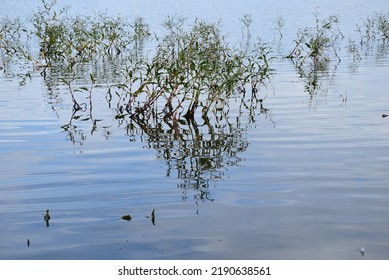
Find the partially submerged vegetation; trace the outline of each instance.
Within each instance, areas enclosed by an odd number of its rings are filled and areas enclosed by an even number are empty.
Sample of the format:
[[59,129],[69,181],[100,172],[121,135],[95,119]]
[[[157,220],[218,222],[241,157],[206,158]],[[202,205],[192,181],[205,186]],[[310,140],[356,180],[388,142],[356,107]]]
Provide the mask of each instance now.
[[[250,27],[253,21],[249,15],[245,15],[241,18],[243,35],[242,42],[239,47],[231,47],[221,33],[220,25],[199,20],[189,25],[183,18],[168,18],[164,23],[165,35],[154,34],[142,18],[135,18],[132,22],[123,17],[111,17],[104,13],[100,13],[93,16],[70,16],[68,12],[69,8],[56,9],[56,0],[42,0],[42,5],[34,15],[25,23],[18,19],[3,19],[0,23],[0,51],[3,68],[19,59],[29,61],[46,76],[46,68],[63,72],[61,82],[67,87],[71,95],[75,111],[82,108],[74,93],[80,90],[91,94],[94,85],[106,84],[109,101],[115,93],[119,98],[116,118],[130,117],[137,120],[155,113],[175,127],[181,118],[192,119],[197,111],[205,118],[210,111],[221,110],[237,92],[244,95],[248,92],[255,96],[260,85],[267,81],[272,71],[270,63],[275,57],[269,44],[264,43],[259,40],[253,44],[251,40]],[[339,63],[341,59],[338,53],[339,43],[344,37],[338,26],[339,18],[333,15],[322,20],[316,11],[314,26],[300,29],[289,54],[283,55],[291,60],[302,77],[307,78],[314,87],[309,92],[314,94],[318,76],[334,57]],[[389,13],[378,13],[356,28],[361,36],[360,44],[365,44],[378,39],[385,41],[389,39]],[[90,78],[90,88],[72,88],[85,64],[97,63],[121,65],[112,74],[111,81],[102,81],[94,69],[85,74]],[[350,40],[348,50],[356,56],[358,51],[355,42]],[[285,24],[283,18],[279,17],[277,30],[282,40],[282,29]],[[155,46],[144,53],[144,45],[147,40]]]
[[[0,23],[0,61],[5,73],[10,65],[30,63],[36,73],[40,73],[50,87],[62,86],[67,92],[73,108],[69,122],[62,127],[72,142],[83,142],[86,136],[73,122],[79,120],[92,122],[91,134],[100,129],[109,138],[108,128],[98,125],[101,120],[93,117],[93,103],[96,93],[102,94],[119,126],[124,127],[130,140],[140,133],[157,152],[157,157],[167,161],[167,176],[175,169],[181,182],[178,186],[185,191],[189,188],[198,190],[196,200],[212,200],[207,190],[209,183],[223,177],[223,165],[238,165],[240,160],[238,153],[246,150],[248,144],[241,121],[244,117],[246,124],[255,122],[257,115],[262,115],[273,123],[270,109],[265,106],[266,96],[261,90],[269,81],[273,73],[272,62],[275,58],[271,45],[251,38],[250,28],[253,21],[249,15],[241,17],[243,37],[239,46],[231,46],[221,31],[221,25],[200,20],[190,23],[181,18],[170,18],[165,19],[163,34],[153,34],[146,22],[140,17],[131,21],[122,17],[112,17],[104,13],[88,16],[70,16],[67,8],[56,10],[56,1],[43,0],[41,8],[26,22],[16,19],[2,19]],[[331,76],[330,63],[338,64],[341,60],[338,50],[344,37],[338,26],[339,18],[332,15],[322,20],[316,12],[314,25],[300,29],[289,52],[281,57],[290,60],[305,83],[305,89],[311,96],[327,90],[321,88],[321,81]],[[389,14],[377,14],[358,28],[362,45],[378,40],[386,43],[389,38]],[[281,41],[284,37],[282,33],[285,24],[283,18],[279,17],[277,30]],[[349,44],[349,52],[358,53],[358,43]]]
[[357,25],[357,30],[360,34],[360,43],[365,44],[377,40],[381,40],[385,41],[389,40],[389,13],[385,13],[381,12],[382,13],[376,13],[372,16],[368,17],[361,25]]
[[349,53],[353,55],[353,59],[355,64],[361,61],[364,55],[368,55],[374,52],[377,58],[387,55],[387,47],[389,40],[389,13],[380,12],[370,16],[361,23],[363,24],[356,24],[356,30],[359,35],[359,40],[353,39],[350,38],[348,44],[347,48]]
[[320,79],[327,76],[330,61],[334,58],[339,64],[341,60],[338,54],[339,43],[344,37],[338,26],[339,21],[337,16],[330,16],[324,19],[320,19],[318,13],[315,13],[315,25],[312,27],[306,27],[298,31],[294,47],[287,57],[293,62],[301,78],[305,80],[306,82],[305,90],[312,96],[321,91],[320,88]]
[[[33,29],[27,29],[19,19],[12,20],[8,19],[4,19],[0,26],[0,46],[3,55],[26,59],[32,62],[39,67],[52,67],[60,63],[70,72],[77,63],[90,62],[97,59],[112,59],[121,53],[134,47],[138,47],[143,40],[151,35],[146,24],[144,23],[142,18],[137,18],[131,23],[124,18],[120,17],[113,18],[104,13],[97,14],[93,17],[78,16],[74,17],[69,16],[68,11],[69,8],[63,8],[58,11],[55,8],[56,0],[50,2],[43,0],[42,2],[43,6],[29,19],[26,25],[32,25]],[[34,48],[30,46],[35,43],[38,44],[40,48]],[[25,44],[27,40],[30,44]]]
[[338,26],[339,21],[336,16],[330,16],[323,20],[320,19],[317,13],[315,15],[315,27],[307,27],[298,31],[297,38],[295,41],[295,46],[291,52],[287,57],[293,60],[298,68],[302,68],[304,64],[309,63],[308,60],[315,66],[328,62],[330,59],[330,51],[332,51],[339,61],[341,60],[336,50],[338,41],[344,38]]
[[[194,118],[196,110],[201,111],[204,119],[211,110],[223,110],[235,91],[244,93],[248,87],[252,93],[256,93],[260,84],[267,79],[270,73],[269,56],[270,49],[260,43],[251,50],[234,49],[229,47],[220,33],[218,26],[197,20],[189,31],[185,31],[182,26],[167,21],[164,25],[169,27],[169,32],[159,43],[154,56],[150,61],[133,61],[126,69],[124,73],[124,82],[116,86],[116,93],[120,95],[120,103],[119,108],[123,115],[117,115],[118,119],[128,113],[134,119],[144,118],[152,114],[161,114],[166,121],[171,119],[173,126],[177,126],[179,118],[183,117],[190,121]],[[174,28],[170,28],[173,24]]]
[[[91,134],[100,129],[108,136],[107,128],[99,125],[102,120],[93,117],[93,102],[96,92],[100,94],[106,89],[105,97],[119,125],[125,128],[130,138],[140,130],[153,148],[157,150],[158,157],[166,161],[168,166],[167,176],[176,168],[181,182],[178,186],[184,193],[188,189],[198,189],[196,200],[212,200],[207,190],[209,183],[223,177],[221,169],[226,164],[235,165],[240,161],[237,152],[246,150],[247,142],[239,123],[241,116],[248,117],[252,122],[256,114],[269,114],[263,103],[265,97],[260,97],[259,87],[268,81],[272,72],[270,63],[273,58],[270,47],[259,40],[251,44],[250,26],[252,22],[248,14],[242,18],[244,43],[239,46],[230,46],[221,32],[219,24],[200,20],[190,23],[181,18],[166,18],[163,34],[153,34],[142,18],[138,18],[131,22],[122,17],[112,18],[105,14],[98,14],[92,17],[70,16],[67,8],[55,10],[55,1],[42,1],[43,5],[28,23],[3,21],[0,41],[2,60],[4,64],[28,62],[40,73],[47,82],[66,90],[70,97],[73,108],[69,123],[62,126],[70,141],[82,143],[87,136],[74,123],[79,120],[92,122]],[[230,116],[231,105],[239,108],[239,116]],[[101,75],[100,70],[106,68],[110,74]],[[148,48],[143,47],[148,41]]]
[[[49,67],[61,68],[64,74],[61,81],[69,88],[76,111],[82,108],[72,90],[72,84],[77,78],[78,65],[99,61],[106,63],[118,58],[123,66],[120,75],[116,75],[117,82],[110,85],[108,95],[114,92],[120,97],[117,119],[128,115],[133,118],[139,118],[151,113],[162,114],[165,120],[170,119],[175,126],[179,118],[193,119],[196,111],[201,111],[204,116],[211,110],[221,110],[235,91],[245,92],[248,86],[255,94],[260,84],[270,76],[270,48],[259,42],[251,48],[232,48],[226,43],[218,25],[198,20],[186,31],[187,24],[181,19],[168,18],[164,25],[168,34],[161,37],[156,36],[156,49],[146,56],[142,54],[143,42],[152,35],[149,28],[140,17],[130,24],[124,17],[113,18],[101,13],[93,17],[69,17],[66,7],[57,12],[54,8],[55,1],[49,2],[43,1],[43,7],[32,17],[33,30],[24,29],[19,21],[4,21],[1,28],[0,46],[3,56],[16,57],[26,59],[44,71]],[[29,47],[21,41],[21,37],[30,38],[39,45],[39,52]],[[92,86],[96,83],[95,74],[89,73]],[[244,21],[249,38],[249,22],[246,17]],[[82,88],[80,89],[91,93],[91,89]]]

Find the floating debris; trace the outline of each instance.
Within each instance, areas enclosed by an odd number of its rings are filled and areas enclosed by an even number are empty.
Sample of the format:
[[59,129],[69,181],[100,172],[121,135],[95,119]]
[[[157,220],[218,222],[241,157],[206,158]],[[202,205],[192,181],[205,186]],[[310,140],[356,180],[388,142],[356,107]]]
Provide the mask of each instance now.
[[386,114],[382,114],[382,118],[385,118],[389,116]]
[[30,247],[30,241],[31,240],[27,239],[27,247]]
[[50,218],[51,218],[49,213],[49,209],[47,209],[46,212],[45,216],[44,214],[44,219],[46,223],[46,227],[49,227],[49,222]]
[[155,209],[153,209],[151,213],[151,216],[146,216],[146,218],[151,219],[152,224],[155,225]]
[[131,221],[132,219],[131,215],[125,215],[121,217],[122,219],[127,221]]
[[364,256],[365,254],[365,248],[363,247],[361,247],[360,250],[359,250],[361,255]]
[[46,213],[44,217],[45,221],[49,221],[51,217],[50,218],[49,212],[49,208],[48,210],[47,208]]
[[363,258],[365,255],[365,248],[363,247],[360,248],[355,250],[358,251],[361,255]]
[[155,209],[153,209],[151,215],[151,221],[154,226],[155,224]]

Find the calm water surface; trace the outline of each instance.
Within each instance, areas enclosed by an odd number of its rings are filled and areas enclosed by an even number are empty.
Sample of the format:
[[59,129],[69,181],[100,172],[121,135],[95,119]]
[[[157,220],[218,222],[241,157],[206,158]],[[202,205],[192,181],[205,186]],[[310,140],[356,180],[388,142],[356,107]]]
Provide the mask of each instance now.
[[[260,88],[259,94],[264,101],[251,107],[249,99],[243,107],[232,105],[228,116],[213,133],[199,121],[197,131],[188,128],[182,140],[173,139],[167,131],[158,131],[157,137],[150,131],[115,120],[115,114],[109,106],[103,88],[94,92],[93,118],[100,120],[96,130],[86,117],[90,112],[80,112],[72,116],[72,103],[66,88],[56,83],[55,72],[44,79],[37,71],[29,77],[17,75],[17,68],[0,74],[0,222],[0,259],[389,259],[389,118],[382,118],[382,114],[389,114],[389,46],[385,44],[373,49],[358,62],[342,47],[340,64],[332,63],[327,72],[322,73],[316,94],[306,92],[307,80],[300,77],[289,60],[276,60],[272,63],[276,73],[268,84]],[[279,51],[288,52],[298,27],[312,26],[316,7],[323,15],[339,14],[346,45],[348,36],[354,36],[354,25],[377,11],[388,11],[386,1],[305,1],[279,1],[273,3],[261,1],[149,1],[116,1],[116,5],[107,6],[105,1],[68,1],[75,13],[92,13],[96,10],[129,16],[142,15],[155,31],[169,14],[222,22],[222,27],[233,41],[239,42],[241,32],[240,17],[249,12],[254,20],[252,34],[269,41],[278,36],[275,15],[282,15],[285,20],[284,37]],[[29,16],[39,5],[39,1],[3,1],[1,15]],[[44,221],[45,209],[50,209],[51,218],[48,225]],[[129,213],[132,221],[125,221],[120,218]],[[365,247],[364,257],[358,250]],[[155,220],[150,219],[155,208]]]

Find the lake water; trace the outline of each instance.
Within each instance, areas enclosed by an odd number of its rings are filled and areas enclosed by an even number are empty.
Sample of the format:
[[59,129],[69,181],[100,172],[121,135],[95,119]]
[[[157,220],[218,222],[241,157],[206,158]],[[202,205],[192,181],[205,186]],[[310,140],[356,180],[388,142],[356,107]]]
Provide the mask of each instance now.
[[[153,31],[158,30],[167,15],[186,16],[189,23],[198,17],[214,23],[220,19],[223,30],[232,43],[239,43],[242,33],[239,18],[250,13],[253,20],[251,33],[267,42],[278,39],[277,17],[282,16],[285,21],[282,42],[277,46],[280,53],[285,55],[291,50],[297,29],[314,25],[313,12],[317,9],[323,17],[334,14],[339,15],[339,26],[345,36],[339,51],[342,60],[338,65],[335,60],[321,75],[314,94],[307,93],[308,79],[300,76],[289,60],[276,59],[271,63],[275,73],[267,85],[261,87],[258,94],[265,100],[250,107],[249,100],[241,108],[237,100],[220,127],[214,126],[215,132],[200,123],[196,131],[188,129],[181,140],[173,139],[167,130],[159,130],[157,136],[129,122],[117,120],[102,88],[94,92],[93,117],[100,120],[95,130],[86,110],[73,114],[71,97],[54,72],[44,79],[37,70],[29,76],[18,75],[18,69],[3,70],[0,76],[0,211],[0,259],[389,259],[389,118],[383,118],[381,114],[389,114],[389,44],[381,41],[368,49],[360,48],[361,59],[357,60],[347,49],[348,38],[359,40],[354,26],[376,12],[389,12],[386,1],[252,1],[110,1],[67,1],[75,14],[91,14],[95,11],[106,11],[111,15],[143,16]],[[30,16],[41,1],[3,1],[0,16]],[[44,219],[46,209],[50,209],[51,218],[48,225]],[[124,215],[131,215],[131,222],[120,219]],[[155,220],[151,214],[155,208]],[[365,254],[359,252],[363,246]]]

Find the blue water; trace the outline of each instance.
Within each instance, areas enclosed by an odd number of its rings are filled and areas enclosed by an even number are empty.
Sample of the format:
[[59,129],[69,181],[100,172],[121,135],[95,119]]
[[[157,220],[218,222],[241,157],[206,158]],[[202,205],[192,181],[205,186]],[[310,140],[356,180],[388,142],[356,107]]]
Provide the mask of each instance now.
[[[290,61],[278,59],[273,62],[275,73],[268,85],[260,88],[259,95],[264,99],[262,111],[258,106],[251,117],[246,109],[240,115],[238,106],[231,106],[228,120],[223,119],[224,127],[212,136],[206,126],[199,126],[199,132],[187,131],[185,141],[174,140],[165,130],[157,141],[139,127],[120,122],[107,102],[104,89],[96,89],[93,96],[93,118],[101,120],[94,131],[92,120],[85,120],[89,111],[79,112],[72,119],[72,102],[66,88],[55,83],[55,75],[43,79],[36,70],[31,77],[17,76],[17,69],[0,74],[0,222],[0,259],[389,259],[389,118],[382,118],[382,114],[389,114],[388,76],[389,64],[387,44],[381,53],[374,49],[356,63],[346,49],[348,37],[357,38],[354,25],[377,11],[387,11],[387,1],[278,1],[274,3],[266,1],[116,1],[109,5],[104,1],[67,1],[75,14],[91,14],[95,11],[106,11],[111,15],[143,16],[153,30],[158,30],[167,15],[186,16],[191,23],[196,17],[215,22],[220,20],[222,28],[232,42],[238,43],[242,35],[240,19],[244,14],[252,14],[252,37],[260,36],[265,41],[277,41],[279,34],[275,29],[278,15],[286,20],[280,53],[288,52],[298,28],[313,25],[316,7],[322,16],[338,13],[345,38],[341,49],[342,61],[323,75],[318,93],[311,95],[305,91],[307,81],[300,77]],[[34,11],[41,1],[3,1],[0,15],[27,17]],[[46,209],[50,209],[51,218],[47,227],[44,218]],[[132,221],[123,221],[121,216],[132,215]],[[155,225],[151,220],[151,212],[155,208]],[[364,257],[357,250],[362,247],[366,248]],[[202,180],[194,180],[199,173]]]

